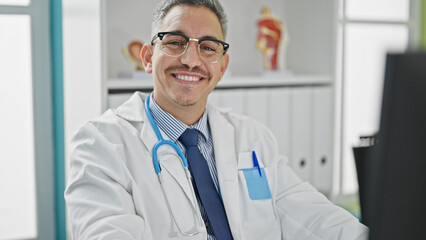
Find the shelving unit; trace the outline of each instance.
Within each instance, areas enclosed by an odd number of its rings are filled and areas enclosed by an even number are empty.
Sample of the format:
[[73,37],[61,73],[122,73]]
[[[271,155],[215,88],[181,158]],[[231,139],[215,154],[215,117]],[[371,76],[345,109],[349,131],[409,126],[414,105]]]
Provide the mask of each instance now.
[[[290,76],[282,78],[278,76],[268,76],[270,77],[254,76],[228,77],[222,79],[217,86],[216,89],[227,89],[250,88],[262,88],[285,87],[308,86],[327,86],[332,84],[331,77],[324,75],[303,75],[299,76]],[[107,88],[109,93],[115,93],[132,92],[136,90],[144,91],[153,89],[153,81],[151,77],[147,79],[109,79],[107,82]]]

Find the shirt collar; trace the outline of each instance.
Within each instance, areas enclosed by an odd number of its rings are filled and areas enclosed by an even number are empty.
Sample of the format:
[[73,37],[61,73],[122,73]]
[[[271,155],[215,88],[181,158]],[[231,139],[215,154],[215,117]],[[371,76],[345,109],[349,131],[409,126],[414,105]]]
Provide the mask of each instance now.
[[209,134],[210,134],[208,126],[208,120],[207,111],[205,111],[199,121],[193,125],[189,126],[185,124],[181,121],[170,114],[157,105],[153,97],[153,93],[151,93],[150,96],[151,101],[149,103],[149,108],[156,123],[161,130],[169,137],[171,141],[176,142],[183,133],[187,128],[194,128],[201,132],[205,140],[209,139]]

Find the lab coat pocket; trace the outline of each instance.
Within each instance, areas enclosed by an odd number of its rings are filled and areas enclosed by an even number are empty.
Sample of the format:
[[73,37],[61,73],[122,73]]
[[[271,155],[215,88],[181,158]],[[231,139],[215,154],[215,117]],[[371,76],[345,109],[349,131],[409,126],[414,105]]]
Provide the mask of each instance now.
[[267,179],[264,168],[251,168],[249,169],[241,169],[241,171],[243,171],[249,196],[251,200],[262,200],[271,199],[271,195]]
[[270,169],[268,167],[264,167],[259,169],[260,168],[239,169],[240,201],[241,215],[244,239],[280,239],[281,234],[280,232],[279,223],[274,212],[270,189],[268,182],[268,178]]

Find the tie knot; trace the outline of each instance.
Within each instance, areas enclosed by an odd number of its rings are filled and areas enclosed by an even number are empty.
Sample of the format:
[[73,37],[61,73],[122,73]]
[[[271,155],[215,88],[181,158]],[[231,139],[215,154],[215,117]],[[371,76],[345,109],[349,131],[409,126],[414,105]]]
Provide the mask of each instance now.
[[180,140],[186,148],[191,147],[197,146],[198,140],[198,135],[199,131],[196,129],[191,129],[189,128],[185,130],[185,131],[179,138]]

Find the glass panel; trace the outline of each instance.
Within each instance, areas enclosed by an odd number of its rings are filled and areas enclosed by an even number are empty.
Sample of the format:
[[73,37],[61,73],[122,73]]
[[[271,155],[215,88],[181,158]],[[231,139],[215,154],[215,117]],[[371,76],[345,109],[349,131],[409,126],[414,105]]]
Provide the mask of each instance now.
[[359,137],[362,135],[370,135],[374,134],[378,131],[384,73],[385,55],[387,51],[404,51],[408,43],[408,30],[406,26],[397,25],[355,24],[347,24],[346,32],[345,53],[344,65],[345,69],[344,81],[343,130],[343,192],[350,193],[357,191],[357,185],[352,147],[359,144]]
[[20,239],[35,238],[37,234],[36,225],[35,175],[34,150],[33,107],[31,45],[30,15],[0,15],[0,108],[3,113],[0,118],[0,190],[1,194],[0,201],[0,239]]
[[382,20],[408,21],[409,17],[409,10],[410,0],[346,0],[346,14],[347,18],[352,19]]
[[344,7],[343,7],[345,3],[345,0],[338,0],[337,10],[338,18],[341,19],[343,18],[343,16],[344,10],[343,12]]
[[30,1],[31,0],[0,0],[0,5],[29,5]]

